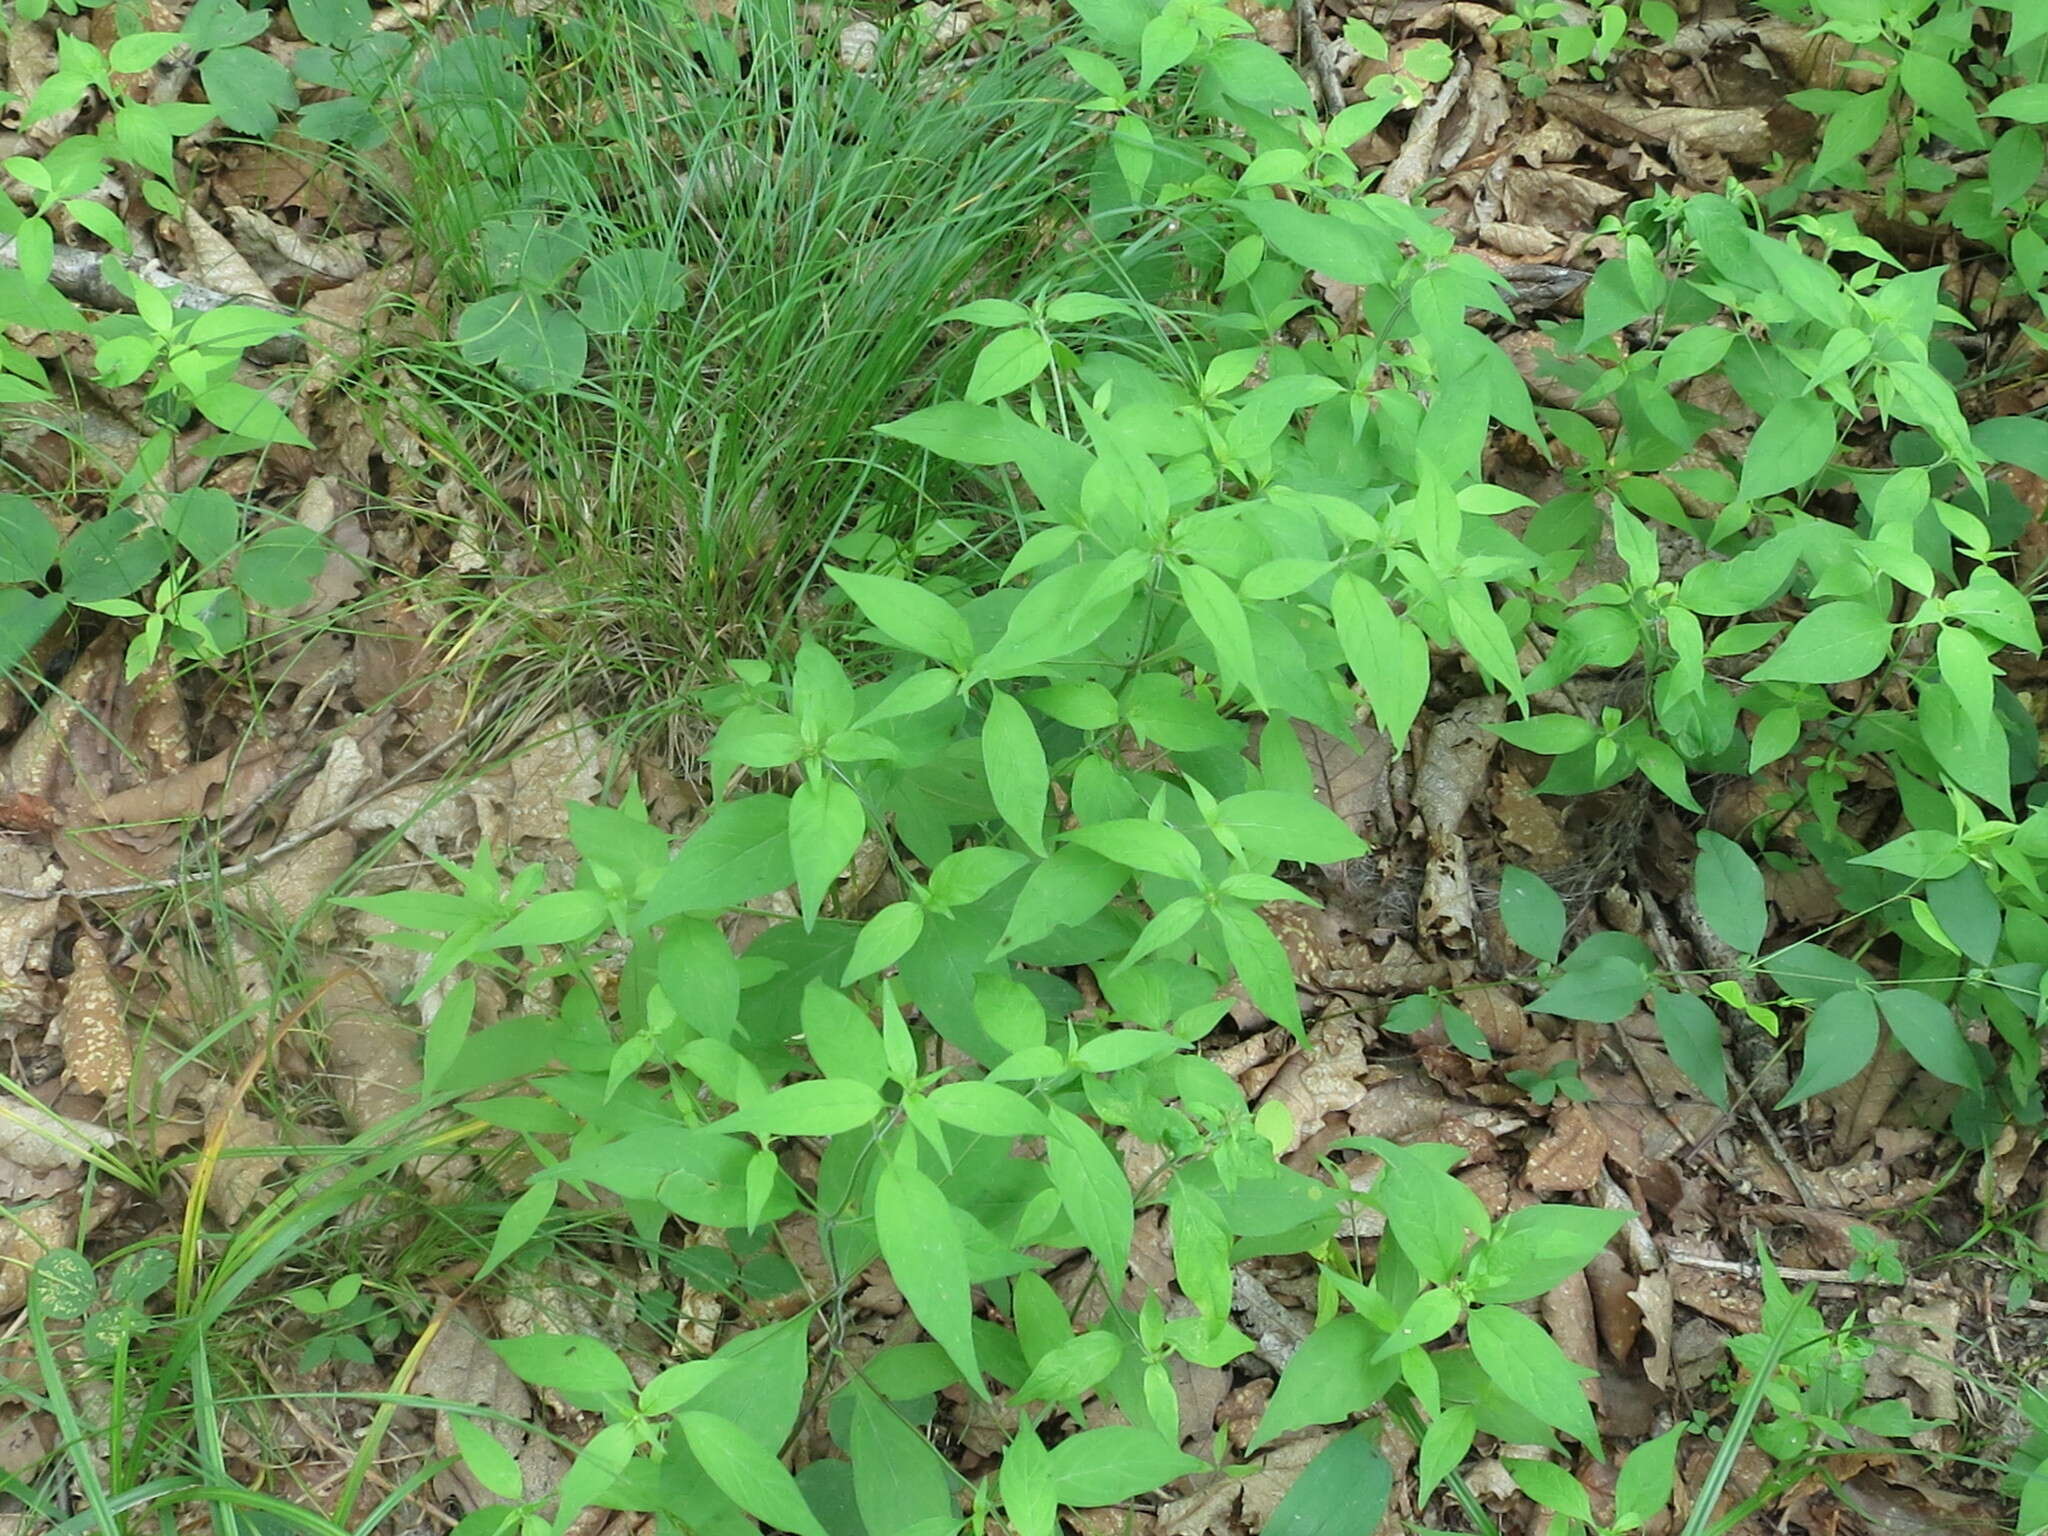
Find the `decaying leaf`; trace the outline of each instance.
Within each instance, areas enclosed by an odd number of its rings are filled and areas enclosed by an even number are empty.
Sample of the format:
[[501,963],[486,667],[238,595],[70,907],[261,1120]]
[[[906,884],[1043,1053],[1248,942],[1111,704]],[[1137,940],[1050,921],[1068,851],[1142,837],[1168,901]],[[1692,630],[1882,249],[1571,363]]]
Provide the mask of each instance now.
[[1446,949],[1461,950],[1469,946],[1478,924],[1462,830],[1465,815],[1480,790],[1500,739],[1484,727],[1503,719],[1507,702],[1502,695],[1490,695],[1461,705],[1433,725],[1416,771],[1413,798],[1429,839],[1419,929]]
[[605,749],[600,738],[581,715],[564,715],[548,721],[535,731],[532,742],[511,761],[511,792],[506,805],[506,835],[512,838],[560,839],[568,836],[567,804],[595,801],[599,787],[599,765]]
[[284,1167],[283,1159],[272,1151],[282,1141],[275,1123],[248,1110],[240,1101],[229,1096],[228,1084],[215,1084],[206,1124],[209,1148],[217,1142],[221,1151],[206,1191],[207,1209],[230,1227],[261,1199],[267,1182]]
[[[527,1388],[488,1344],[485,1326],[462,1310],[451,1311],[422,1354],[412,1379],[412,1392],[444,1403],[488,1410],[471,1421],[494,1437],[516,1458],[521,1470],[527,1496],[541,1498],[558,1483],[569,1462],[546,1435],[530,1433],[522,1426],[533,1418],[534,1402]],[[447,1421],[455,1405],[435,1415],[435,1452],[453,1459],[453,1464],[436,1478],[436,1488],[470,1510],[499,1502],[496,1497],[476,1483],[465,1468]]]

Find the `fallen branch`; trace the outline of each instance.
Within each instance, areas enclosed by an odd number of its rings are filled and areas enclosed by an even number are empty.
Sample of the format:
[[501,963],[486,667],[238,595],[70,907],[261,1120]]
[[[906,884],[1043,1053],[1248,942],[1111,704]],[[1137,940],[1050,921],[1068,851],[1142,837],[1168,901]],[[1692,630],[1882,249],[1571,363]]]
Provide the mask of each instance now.
[[[134,313],[134,302],[108,279],[102,267],[103,255],[62,245],[52,252],[50,280],[58,292],[74,302],[105,312]],[[228,293],[176,276],[156,261],[117,257],[113,258],[139,280],[174,296],[176,307],[203,313],[234,304],[243,304],[289,316],[293,313],[280,305],[265,305],[244,296]],[[249,357],[264,363],[299,362],[307,357],[307,344],[303,334],[289,333],[267,340],[249,349]],[[19,269],[20,262],[14,238],[0,238],[0,267]]]

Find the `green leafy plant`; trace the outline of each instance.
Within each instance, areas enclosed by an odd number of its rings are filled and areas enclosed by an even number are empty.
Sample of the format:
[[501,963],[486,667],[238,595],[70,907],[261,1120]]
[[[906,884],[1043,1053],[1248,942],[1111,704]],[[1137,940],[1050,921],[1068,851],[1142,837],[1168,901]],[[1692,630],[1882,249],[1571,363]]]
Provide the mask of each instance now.
[[1507,56],[1500,61],[1501,72],[1524,96],[1540,96],[1561,72],[1584,66],[1595,81],[1604,78],[1605,68],[1627,42],[1633,18],[1659,39],[1667,42],[1678,30],[1678,15],[1673,5],[1654,0],[1633,7],[1615,0],[1591,6],[1569,5],[1557,0],[1517,0],[1512,10],[1491,25],[1493,34],[1507,39]]
[[[163,213],[180,212],[174,141],[215,121],[210,103],[139,101],[114,86],[114,73],[143,71],[178,54],[198,57],[201,82],[232,97],[240,128],[267,132],[288,89],[268,55],[245,46],[268,21],[224,0],[201,0],[181,31],[129,31],[104,51],[66,30],[56,32],[59,66],[20,110],[24,127],[97,100],[105,107],[93,132],[68,135],[40,155],[10,158],[7,169],[34,194],[28,210],[0,199],[0,235],[12,241],[13,266],[0,271],[0,297],[22,321],[90,343],[95,387],[140,390],[144,417],[159,428],[117,472],[85,466],[109,485],[89,515],[64,532],[37,499],[10,491],[0,498],[7,548],[0,562],[0,667],[13,668],[70,609],[137,623],[126,657],[131,678],[164,652],[183,660],[218,663],[245,643],[251,610],[287,609],[305,601],[329,550],[317,534],[192,481],[172,435],[203,422],[215,429],[205,451],[214,453],[279,444],[311,446],[272,391],[249,383],[240,368],[249,353],[297,333],[293,317],[242,302],[196,309],[122,265],[130,242],[119,218],[94,195],[116,165],[136,176],[144,200]],[[52,281],[56,261],[91,263],[89,253],[57,250],[51,217],[59,213],[112,250],[98,259],[99,281],[133,309],[89,320]],[[40,419],[59,399],[42,364],[7,342],[0,345],[0,410]]]
[[379,1350],[387,1348],[400,1332],[401,1320],[373,1294],[365,1293],[365,1276],[352,1273],[338,1278],[324,1287],[306,1286],[288,1292],[285,1299],[318,1329],[298,1353],[298,1369],[310,1372],[331,1361],[367,1365],[373,1363]]

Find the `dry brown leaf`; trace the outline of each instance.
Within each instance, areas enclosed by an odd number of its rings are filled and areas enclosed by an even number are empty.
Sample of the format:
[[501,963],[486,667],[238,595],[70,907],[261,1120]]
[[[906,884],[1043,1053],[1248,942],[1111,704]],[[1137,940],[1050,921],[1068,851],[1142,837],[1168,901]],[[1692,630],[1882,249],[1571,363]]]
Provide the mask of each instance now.
[[1438,148],[1445,121],[1461,99],[1471,75],[1471,60],[1461,54],[1451,74],[1437,86],[1428,102],[1414,114],[1403,148],[1383,173],[1376,190],[1399,199],[1407,199],[1439,165]]
[[1555,232],[1537,225],[1498,220],[1484,220],[1477,224],[1476,231],[1482,240],[1504,254],[1523,259],[1548,256],[1560,249],[1561,241]]
[[205,1195],[208,1209],[224,1223],[232,1227],[261,1197],[267,1181],[283,1168],[283,1158],[263,1149],[277,1148],[281,1139],[274,1123],[245,1109],[240,1102],[221,1102],[226,1099],[226,1084],[216,1085],[215,1104],[208,1114],[206,1125],[209,1140],[218,1134],[221,1153]]
[[59,838],[58,849],[75,876],[116,881],[156,878],[170,868],[184,824],[204,816],[230,820],[266,792],[285,770],[283,755],[278,748],[234,746],[199,763],[113,795],[99,796],[82,784],[58,802],[67,806],[71,827]]
[[[305,300],[300,309],[312,362],[306,377],[306,389],[316,393],[328,387],[363,351],[367,343],[382,337],[390,326],[393,298],[422,292],[431,279],[431,269],[421,260],[404,260],[360,275]],[[403,458],[403,442],[393,450]]]
[[253,300],[265,308],[275,308],[275,294],[229,239],[216,231],[200,212],[188,206],[179,224],[191,255],[190,276],[202,285],[221,292]]
[[[1672,1262],[1664,1272],[1668,1276],[1673,1300],[1738,1333],[1755,1332],[1762,1324],[1762,1295],[1757,1282],[1741,1275],[1692,1265],[1683,1261],[1687,1256],[1720,1257],[1682,1239],[1670,1238],[1666,1245]],[[1638,1287],[1639,1302],[1642,1288]]]
[[1598,1370],[1599,1356],[1593,1296],[1584,1271],[1569,1276],[1543,1295],[1540,1302],[1542,1321],[1568,1360],[1589,1370]]
[[283,829],[286,838],[301,835],[345,810],[357,798],[376,772],[363,741],[353,734],[334,740],[318,773],[296,798]]
[[[352,831],[363,832],[394,829],[417,848],[431,856],[441,853],[445,844],[459,842],[477,830],[478,819],[473,797],[456,792],[455,786],[440,784],[403,785],[378,797],[351,816],[346,826]],[[430,882],[420,888],[433,889]]]
[[1505,170],[1502,188],[1503,209],[1508,220],[1516,226],[1543,228],[1564,235],[1579,234],[1596,226],[1603,211],[1626,199],[1627,194],[1606,184],[1559,169],[1516,165]]
[[1376,1137],[1396,1142],[1407,1142],[1438,1126],[1452,1105],[1441,1086],[1412,1069],[1371,1084],[1348,1113],[1349,1128],[1354,1135]]
[[[1879,1347],[1869,1360],[1866,1393],[1873,1400],[1906,1394],[1917,1417],[1954,1422],[1961,1417],[1955,1360],[1961,1320],[1960,1303],[1946,1296],[1920,1305],[1897,1295],[1880,1298],[1872,1309],[1872,1334]],[[1928,1451],[1940,1448],[1940,1429],[1916,1432],[1912,1441]]]
[[[1843,37],[1821,33],[1789,21],[1766,18],[1751,22],[1743,29],[1804,87],[1867,93],[1886,83],[1895,62],[1872,50],[1856,47]],[[1670,46],[1682,50],[1692,43],[1693,28],[1685,28]],[[1851,61],[1867,67],[1849,68]]]
[[[487,1342],[482,1330],[466,1311],[451,1312],[422,1353],[410,1387],[415,1394],[444,1403],[488,1410],[470,1421],[494,1437],[518,1460],[527,1497],[543,1498],[555,1487],[570,1463],[547,1436],[526,1430],[535,1410],[531,1394]],[[499,1502],[469,1477],[448,1424],[453,1405],[435,1414],[435,1451],[454,1463],[434,1479],[436,1492],[472,1509]]]
[[556,716],[537,729],[533,741],[512,760],[506,831],[509,838],[563,839],[568,835],[567,804],[596,801],[600,787],[598,767],[603,751],[602,740],[581,715]]
[[1632,1358],[1645,1321],[1642,1309],[1631,1293],[1636,1283],[1618,1255],[1610,1249],[1604,1248],[1593,1257],[1585,1272],[1599,1338],[1613,1360],[1625,1362]]
[[1762,165],[1779,147],[1765,111],[1759,108],[1722,109],[1650,106],[1623,98],[1604,88],[1560,82],[1540,98],[1543,109],[1608,142],[1624,146],[1640,141],[1681,145],[1694,154],[1724,156],[1747,165]]
[[55,1113],[36,1100],[9,1094],[0,1098],[0,1160],[20,1168],[37,1172],[82,1167],[92,1153],[112,1147],[119,1138],[109,1129]]
[[122,999],[114,984],[103,947],[89,933],[80,933],[73,943],[73,968],[54,1027],[64,1056],[67,1081],[82,1092],[105,1096],[116,1094],[128,1082],[134,1054],[126,1030]]
[[1643,1329],[1651,1341],[1651,1350],[1644,1360],[1644,1372],[1652,1383],[1669,1391],[1674,1383],[1674,1299],[1669,1274],[1659,1271],[1641,1276],[1628,1294],[1640,1311]]
[[1463,950],[1471,945],[1478,925],[1461,827],[1468,809],[1482,787],[1500,738],[1485,727],[1504,718],[1506,699],[1501,695],[1490,695],[1461,704],[1433,725],[1416,770],[1412,796],[1427,834],[1428,847],[1417,928],[1447,950]]
[[1361,711],[1349,738],[1337,737],[1307,722],[1295,721],[1294,728],[1308,762],[1319,798],[1352,829],[1371,842],[1385,841],[1396,834],[1397,820],[1390,793],[1390,770],[1396,749],[1387,734],[1372,724],[1368,713]]
[[251,264],[269,268],[271,282],[284,275],[313,276],[342,285],[369,272],[369,264],[360,240],[344,236],[327,239],[310,238],[250,207],[230,206],[223,211],[242,249],[248,254]]
[[407,1026],[392,1009],[381,987],[365,972],[353,966],[330,963],[317,1005],[325,1026],[327,1077],[351,1131],[362,1137],[416,1105],[421,1077],[418,1031]]
[[1288,1111],[1294,1130],[1287,1151],[1291,1151],[1319,1129],[1325,1116],[1350,1109],[1364,1097],[1369,1076],[1363,1033],[1355,1023],[1318,1024],[1305,1047],[1289,1056],[1267,1086],[1260,1103],[1278,1103]]
[[356,862],[356,840],[352,834],[338,828],[265,862],[250,879],[227,890],[227,903],[239,912],[267,914],[275,920],[298,931],[302,939],[321,940],[333,934],[332,914],[317,911],[322,900]]
[[1452,994],[1452,1001],[1467,1013],[1493,1050],[1503,1055],[1518,1055],[1532,1043],[1526,1014],[1521,1004],[1503,987],[1479,987],[1457,991]]
[[1526,777],[1512,765],[1504,765],[1496,779],[1491,811],[1501,827],[1501,839],[1521,851],[1523,865],[1538,874],[1552,873],[1576,861],[1578,850],[1567,834],[1561,816],[1531,787]]

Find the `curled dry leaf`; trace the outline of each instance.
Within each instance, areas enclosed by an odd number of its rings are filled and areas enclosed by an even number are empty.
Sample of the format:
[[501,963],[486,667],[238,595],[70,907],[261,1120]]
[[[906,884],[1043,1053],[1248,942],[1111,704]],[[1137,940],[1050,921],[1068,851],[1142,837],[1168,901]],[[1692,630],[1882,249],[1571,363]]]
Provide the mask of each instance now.
[[1306,1047],[1290,1055],[1267,1086],[1260,1103],[1280,1103],[1289,1113],[1294,1129],[1287,1151],[1291,1151],[1321,1128],[1325,1116],[1346,1111],[1363,1099],[1371,1072],[1366,1059],[1362,1031],[1352,1023],[1318,1024]]
[[201,283],[220,292],[257,301],[266,307],[274,307],[275,298],[269,286],[231,241],[213,228],[201,213],[188,207],[181,218],[180,228],[190,253],[192,275]]
[[[1881,1298],[1872,1309],[1873,1333],[1879,1347],[1868,1363],[1867,1392],[1875,1400],[1905,1394],[1918,1417],[1954,1422],[1962,1417],[1957,1386],[1956,1349],[1961,1323],[1961,1307],[1955,1298],[1942,1297],[1920,1305],[1895,1295]],[[1941,1449],[1941,1431],[1919,1431],[1912,1440],[1924,1449]]]
[[[296,927],[317,911],[320,903],[355,862],[357,842],[351,833],[337,828],[265,863],[252,877],[228,890],[227,903],[240,912],[266,914],[286,925]],[[332,935],[332,917],[321,912],[302,931],[302,937],[317,939]]]
[[1416,771],[1413,796],[1429,841],[1418,927],[1447,949],[1469,948],[1477,923],[1461,823],[1483,784],[1499,740],[1486,726],[1503,719],[1507,701],[1502,695],[1490,695],[1459,705],[1432,727]]
[[1542,1296],[1540,1306],[1542,1321],[1568,1359],[1589,1370],[1598,1370],[1599,1354],[1593,1297],[1585,1272],[1579,1271],[1565,1278]]
[[68,808],[71,829],[58,838],[58,849],[75,879],[113,883],[161,877],[175,861],[177,843],[187,823],[203,817],[229,821],[259,800],[286,770],[283,755],[277,748],[236,746],[201,762],[116,794],[98,797],[83,789],[59,801]]
[[368,273],[370,265],[359,240],[344,236],[322,240],[310,238],[252,208],[232,205],[223,211],[241,249],[248,254],[251,264],[270,269],[272,282],[282,275],[310,276],[341,285]]
[[284,834],[287,838],[299,835],[343,812],[359,795],[372,778],[373,766],[362,741],[356,735],[338,737],[329,749],[327,758],[314,778],[298,796],[286,821]]
[[366,1135],[415,1106],[421,1075],[418,1032],[405,1024],[392,1009],[379,985],[365,972],[353,966],[330,963],[316,1004],[325,1026],[325,1064],[333,1093],[353,1134]]
[[1747,1276],[1685,1262],[1689,1258],[1709,1258],[1721,1263],[1719,1252],[1709,1252],[1708,1246],[1673,1237],[1665,1242],[1670,1263],[1664,1272],[1670,1277],[1673,1300],[1738,1333],[1755,1331],[1761,1324],[1762,1296],[1758,1283]]
[[1628,100],[1602,88],[1560,82],[1543,95],[1542,108],[1586,132],[1614,144],[1626,146],[1641,141],[1681,145],[1694,154],[1723,156],[1747,165],[1762,165],[1779,147],[1765,111],[1759,108],[1724,109],[1650,106]]
[[1478,223],[1476,232],[1483,241],[1505,255],[1527,259],[1546,256],[1560,249],[1561,242],[1554,231],[1536,225],[1498,220],[1485,220]]
[[31,1171],[46,1171],[81,1167],[94,1152],[103,1151],[117,1143],[118,1136],[106,1128],[55,1113],[36,1100],[10,1095],[0,1096],[0,1160]]
[[1556,235],[1577,234],[1597,224],[1603,211],[1624,200],[1628,194],[1606,184],[1558,168],[1515,165],[1505,171],[1502,186],[1503,210],[1513,225],[1555,231],[1544,250],[1556,245]]
[[431,856],[441,853],[445,844],[459,842],[476,830],[478,819],[472,797],[461,794],[456,786],[441,784],[404,785],[378,797],[353,815],[347,824],[349,830],[360,832],[396,829],[417,848]]
[[[1816,32],[1788,21],[1763,18],[1745,28],[1775,62],[1790,72],[1802,87],[1867,93],[1886,83],[1895,62],[1872,50],[1856,47],[1843,37]],[[1706,30],[1715,24],[1710,22],[1683,29],[1671,46],[1692,45],[1694,33],[1710,37]]]
[[1428,103],[1415,114],[1402,150],[1383,174],[1376,190],[1399,199],[1407,199],[1439,165],[1438,148],[1445,120],[1463,96],[1472,72],[1470,58],[1461,55],[1451,74],[1436,89]]
[[1598,1337],[1611,1358],[1624,1362],[1631,1358],[1643,1327],[1643,1311],[1631,1294],[1635,1281],[1618,1255],[1610,1249],[1602,1249],[1593,1259],[1585,1271]]
[[1640,1277],[1627,1295],[1640,1310],[1643,1330],[1650,1340],[1650,1352],[1644,1357],[1644,1373],[1653,1384],[1668,1390],[1674,1385],[1673,1337],[1674,1333],[1674,1301],[1670,1276],[1663,1269]]

